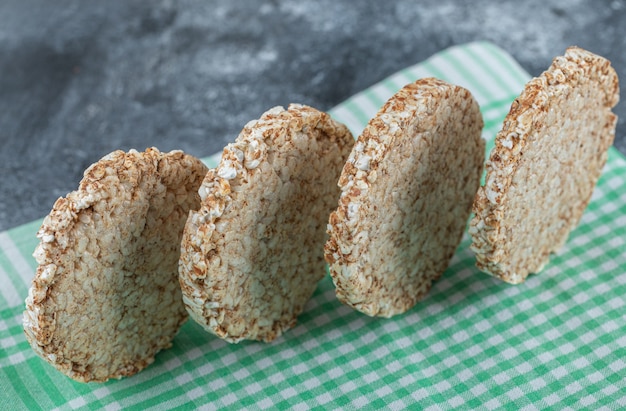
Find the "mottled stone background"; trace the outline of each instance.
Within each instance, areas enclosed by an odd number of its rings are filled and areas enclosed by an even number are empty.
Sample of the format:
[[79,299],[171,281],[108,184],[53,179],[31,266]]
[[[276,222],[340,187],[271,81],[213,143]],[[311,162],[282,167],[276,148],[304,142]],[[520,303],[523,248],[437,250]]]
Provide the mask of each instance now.
[[[569,45],[578,45],[611,59],[621,78],[626,78],[626,1],[604,1],[463,1],[441,0],[359,1],[337,0],[307,1],[84,1],[4,0],[0,1],[0,231],[46,215],[57,198],[76,188],[85,168],[112,150],[155,146],[162,150],[181,149],[198,156],[213,154],[235,138],[244,124],[272,106],[300,102],[325,110],[400,69],[419,62],[447,46],[477,40],[490,40],[512,54],[530,74],[538,75]],[[618,126],[616,146],[626,154],[624,104],[616,109],[621,118]]]

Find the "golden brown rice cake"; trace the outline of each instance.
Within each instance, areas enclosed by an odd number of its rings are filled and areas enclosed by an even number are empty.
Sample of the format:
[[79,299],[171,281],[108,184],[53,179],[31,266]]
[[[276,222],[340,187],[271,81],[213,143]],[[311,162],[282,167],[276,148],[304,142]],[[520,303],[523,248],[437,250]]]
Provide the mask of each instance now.
[[40,243],[33,254],[39,265],[27,298],[24,325],[26,337],[36,353],[68,376],[81,382],[100,381],[132,375],[152,363],[157,352],[170,346],[174,336],[187,317],[178,283],[177,268],[182,230],[189,210],[199,206],[198,188],[208,169],[197,159],[178,151],[162,153],[153,148],[141,153],[133,150],[127,153],[120,151],[113,152],[87,169],[77,191],[57,200],[38,233]]
[[230,342],[248,339],[271,341],[293,325],[325,272],[323,253],[326,220],[339,195],[335,182],[354,142],[347,128],[320,111],[301,105],[290,105],[287,111],[278,106],[263,114],[260,119],[248,123],[235,141],[224,149],[221,161],[217,168],[209,171],[199,191],[202,201],[201,210],[191,212],[184,230],[180,264],[180,281],[186,306],[191,316],[207,330]]
[[607,158],[607,151],[614,140],[616,117],[611,110],[619,100],[618,78],[608,60],[577,47],[571,47],[563,56],[555,58],[550,68],[538,77],[531,80],[513,104],[498,135],[487,165],[486,185],[479,189],[474,204],[474,215],[470,229],[478,268],[507,282],[515,284],[523,282],[529,273],[538,273],[548,261],[550,253],[555,252],[565,243],[570,231],[577,225],[587,205]]
[[339,179],[341,195],[338,207],[330,216],[328,228],[329,239],[324,250],[339,300],[370,316],[389,317],[407,310],[426,294],[432,284],[445,270],[462,237],[482,171],[484,158],[484,142],[481,137],[483,122],[478,105],[468,90],[428,77],[405,86],[385,104],[359,137]]

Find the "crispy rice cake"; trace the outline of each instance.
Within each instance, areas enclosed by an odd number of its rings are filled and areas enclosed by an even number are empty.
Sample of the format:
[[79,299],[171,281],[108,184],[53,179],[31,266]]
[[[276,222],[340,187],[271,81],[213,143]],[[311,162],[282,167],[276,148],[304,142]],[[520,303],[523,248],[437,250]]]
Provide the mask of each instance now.
[[550,253],[555,252],[565,243],[570,232],[578,223],[588,203],[607,158],[607,151],[614,139],[617,117],[611,110],[619,100],[618,78],[608,60],[577,47],[571,47],[563,56],[555,58],[549,69],[529,82],[521,94],[514,102],[497,137],[487,165],[486,184],[479,189],[473,207],[475,216],[471,222],[470,231],[479,269],[512,284],[524,282],[529,273],[538,273],[548,261]]
[[483,122],[478,105],[468,90],[428,77],[405,86],[384,105],[358,138],[339,180],[341,192],[338,208],[330,216],[328,227],[329,239],[324,250],[339,300],[370,316],[391,317],[410,308],[430,290],[432,282],[444,272],[462,237],[482,172],[484,157],[484,142],[481,137]]
[[198,208],[200,201],[197,191],[207,169],[198,159],[178,151],[163,153],[153,148],[143,152],[113,152],[87,169],[77,191],[57,200],[38,233],[40,243],[33,254],[39,265],[27,298],[24,325],[26,337],[36,353],[71,378],[83,382],[100,381],[132,375],[152,363],[157,352],[170,346],[172,339],[187,316],[182,300],[177,273],[181,235],[189,210]]
[[179,272],[184,301],[191,316],[207,330],[230,342],[248,339],[271,341],[293,325],[325,272],[323,253],[326,221],[340,194],[335,182],[355,141],[346,127],[332,120],[327,114],[306,106],[290,105],[287,111],[278,106],[263,114],[260,119],[248,123],[235,141],[224,149],[221,161],[217,168],[209,171],[199,190],[202,201],[201,210],[191,212],[184,231]]

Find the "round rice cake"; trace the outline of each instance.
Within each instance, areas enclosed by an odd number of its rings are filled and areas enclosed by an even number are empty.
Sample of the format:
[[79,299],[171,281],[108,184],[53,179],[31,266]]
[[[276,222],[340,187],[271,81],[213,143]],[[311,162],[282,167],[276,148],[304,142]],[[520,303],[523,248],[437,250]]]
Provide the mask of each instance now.
[[548,261],[550,253],[558,251],[565,242],[570,232],[578,223],[588,203],[607,158],[607,151],[614,139],[617,118],[611,110],[619,100],[618,78],[608,60],[577,47],[566,49],[565,55],[555,58],[548,70],[528,83],[519,97],[514,101],[495,142],[495,146],[486,165],[487,171],[485,185],[479,189],[473,207],[475,215],[470,224],[472,248],[476,254],[478,268],[509,283],[522,283],[530,273],[538,273]]
[[369,123],[357,140],[339,180],[341,195],[337,209],[330,215],[325,255],[339,300],[361,312],[371,316],[389,317],[406,311],[427,293],[432,283],[443,273],[461,240],[471,208],[472,201],[480,182],[484,158],[484,142],[481,136],[483,121],[478,105],[468,90],[433,78],[426,78],[407,85],[391,98]]
[[187,317],[178,282],[177,267],[180,251],[180,239],[189,210],[199,207],[200,200],[197,191],[208,169],[200,160],[179,151],[164,153],[152,148],[142,152],[132,150],[128,152],[116,151],[104,157],[86,170],[78,189],[57,200],[37,233],[40,243],[33,254],[39,265],[27,298],[23,320],[26,337],[36,353],[66,375],[81,382],[101,381],[132,375],[152,363],[157,352],[170,346],[174,336]]
[[191,316],[208,331],[230,342],[248,339],[271,341],[293,325],[325,272],[323,253],[326,220],[340,193],[335,183],[354,142],[352,135],[345,126],[331,119],[329,115],[307,106],[291,104],[286,111],[281,107],[273,108],[245,126],[235,141],[224,149],[219,165],[208,172],[199,191],[202,201],[201,209],[190,213],[183,235],[179,272],[184,301]]

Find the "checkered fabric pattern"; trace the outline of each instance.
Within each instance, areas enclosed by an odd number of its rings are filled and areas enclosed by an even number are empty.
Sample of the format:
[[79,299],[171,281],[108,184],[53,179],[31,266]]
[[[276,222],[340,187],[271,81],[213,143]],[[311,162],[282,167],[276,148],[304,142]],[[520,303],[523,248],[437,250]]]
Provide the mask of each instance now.
[[[24,338],[21,319],[26,291],[37,267],[32,256],[40,220],[0,233],[0,409],[245,409],[512,409],[516,410],[565,409],[626,410],[626,159],[613,149],[588,209],[561,252],[542,271],[519,286],[508,285],[476,270],[467,234],[447,270],[424,300],[406,313],[390,319],[369,318],[337,302],[330,277],[324,278],[293,329],[272,343],[248,342],[231,345],[205,332],[189,320],[174,339],[174,347],[159,354],[154,364],[135,376],[102,384],[73,382],[36,356]],[[492,140],[512,101],[530,77],[507,54],[489,43],[473,43],[448,49],[422,63],[395,74],[331,110],[333,117],[346,123],[357,135],[386,99],[405,84],[421,77],[434,76],[470,89],[481,105],[485,121],[484,138]],[[215,166],[217,155],[205,160]]]

